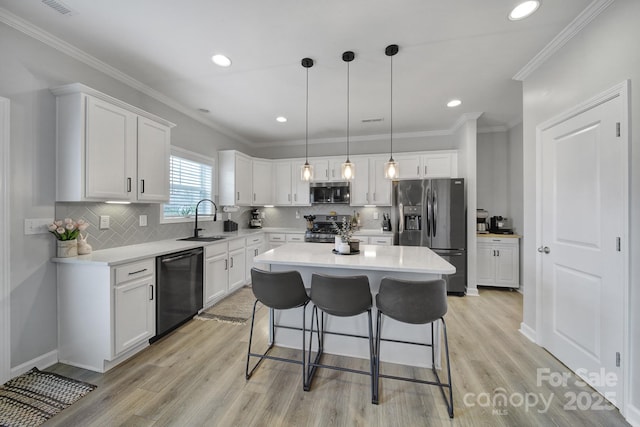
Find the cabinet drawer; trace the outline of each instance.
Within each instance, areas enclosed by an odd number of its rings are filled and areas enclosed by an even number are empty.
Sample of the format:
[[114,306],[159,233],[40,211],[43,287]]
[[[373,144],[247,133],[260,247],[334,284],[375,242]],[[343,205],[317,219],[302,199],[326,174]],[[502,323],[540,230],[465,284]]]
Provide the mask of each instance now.
[[229,251],[233,251],[239,249],[244,248],[245,244],[245,240],[243,239],[236,239],[229,241],[228,244]]
[[151,275],[155,272],[155,259],[150,259],[142,261],[124,265],[119,267],[115,267],[115,276],[116,284],[122,283],[136,278]]
[[478,243],[489,244],[496,244],[517,245],[518,243],[518,239],[516,238],[510,238],[490,237],[479,237],[477,240]]
[[390,237],[369,237],[369,244],[374,245],[392,245],[392,238]]
[[286,241],[289,242],[304,242],[304,234],[286,234]]
[[211,245],[206,246],[205,249],[205,258],[208,258],[227,253],[228,249],[227,243],[223,243],[219,243]]
[[263,244],[264,240],[264,236],[262,235],[257,235],[255,236],[247,237],[245,243],[247,247],[256,245],[260,245]]
[[286,235],[282,233],[271,233],[269,236],[269,241],[272,242],[285,242],[286,240]]

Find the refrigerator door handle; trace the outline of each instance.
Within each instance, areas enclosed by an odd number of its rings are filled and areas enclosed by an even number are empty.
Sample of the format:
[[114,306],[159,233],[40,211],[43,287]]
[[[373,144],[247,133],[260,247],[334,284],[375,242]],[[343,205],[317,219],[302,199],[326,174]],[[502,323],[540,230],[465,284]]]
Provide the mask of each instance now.
[[403,205],[401,202],[398,206],[399,223],[398,232],[400,233],[404,231],[404,220],[403,209]]
[[427,188],[427,193],[426,197],[427,203],[427,218],[426,222],[427,226],[427,236],[431,236],[431,221],[432,213],[431,192],[431,188]]
[[436,235],[437,220],[436,222],[436,220],[438,212],[438,206],[437,193],[434,189],[433,194],[433,199],[432,203],[433,207],[432,206],[433,211],[432,218],[433,224],[432,229],[433,227],[433,237],[437,236]]

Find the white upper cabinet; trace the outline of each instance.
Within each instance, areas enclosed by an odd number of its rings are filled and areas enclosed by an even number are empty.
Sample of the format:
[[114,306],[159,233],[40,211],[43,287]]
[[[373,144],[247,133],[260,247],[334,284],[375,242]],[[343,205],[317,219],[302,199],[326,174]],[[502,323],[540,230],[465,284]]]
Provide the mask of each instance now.
[[57,99],[56,201],[100,201],[161,202],[169,200],[169,161],[170,129],[174,124],[80,84],[74,84],[51,89]]
[[394,159],[398,162],[399,168],[399,174],[398,179],[417,179],[440,178],[453,178],[457,177],[457,152],[444,151],[442,152],[422,153],[408,154],[406,153],[394,155]]
[[355,166],[355,174],[354,178],[351,182],[351,197],[350,206],[374,205],[381,206],[391,206],[391,180],[384,178],[384,168],[387,158],[382,156],[376,156],[372,157],[366,156],[352,157],[351,160]]
[[274,197],[274,204],[280,206],[289,206],[294,205],[305,206],[310,204],[309,193],[309,182],[301,180],[301,168],[305,161],[301,159],[299,160],[289,160],[275,161],[273,164],[275,180]]
[[261,159],[253,159],[252,163],[253,167],[252,176],[253,174],[252,185],[252,205],[269,205],[274,203],[272,192],[273,188],[272,165],[272,161]]
[[312,181],[328,181],[330,176],[329,163],[328,159],[324,158],[317,158],[315,159],[309,159],[309,163],[313,168],[313,172]]
[[137,196],[138,200],[148,202],[163,202],[168,201],[170,192],[169,185],[170,134],[170,128],[161,124],[148,119],[144,117],[138,117],[137,167],[137,175],[138,179],[137,188]]
[[240,152],[233,150],[228,150],[224,151],[219,151],[218,161],[219,175],[219,193],[220,204],[226,206],[251,206],[253,197],[252,186],[253,182],[252,171],[252,159],[248,156]]

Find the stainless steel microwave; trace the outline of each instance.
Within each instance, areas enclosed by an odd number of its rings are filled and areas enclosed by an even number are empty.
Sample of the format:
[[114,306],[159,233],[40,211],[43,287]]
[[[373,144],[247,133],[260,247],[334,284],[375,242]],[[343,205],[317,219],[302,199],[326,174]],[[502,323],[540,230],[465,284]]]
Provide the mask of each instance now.
[[350,187],[348,182],[314,182],[310,184],[310,204],[348,204],[350,201]]

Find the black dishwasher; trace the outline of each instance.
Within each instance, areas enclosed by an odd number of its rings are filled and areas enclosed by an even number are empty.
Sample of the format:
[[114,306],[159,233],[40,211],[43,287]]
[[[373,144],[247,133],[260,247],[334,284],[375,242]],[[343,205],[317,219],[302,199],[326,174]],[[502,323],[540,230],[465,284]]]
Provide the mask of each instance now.
[[203,306],[203,247],[175,253],[162,256],[156,258],[156,287],[157,291],[156,306],[156,335],[149,341],[152,342],[167,334],[193,317]]

